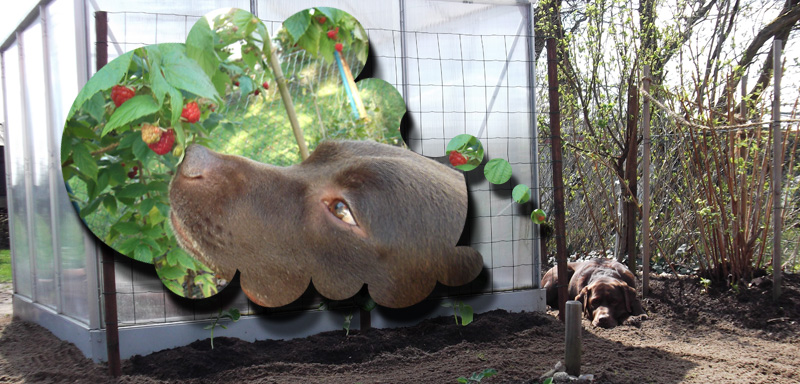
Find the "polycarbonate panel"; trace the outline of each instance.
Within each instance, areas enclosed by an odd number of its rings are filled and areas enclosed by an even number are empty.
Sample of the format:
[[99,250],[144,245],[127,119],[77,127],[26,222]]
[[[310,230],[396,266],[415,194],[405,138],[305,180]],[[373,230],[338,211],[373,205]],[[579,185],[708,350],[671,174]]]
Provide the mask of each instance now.
[[[104,11],[108,13],[108,23],[109,39],[108,58],[109,62],[128,51],[147,45],[162,43],[183,43],[188,32],[196,21],[205,14],[223,8],[237,8],[249,10],[250,6],[249,0],[210,0],[172,1],[152,0],[132,1],[99,0],[95,1],[87,1],[88,9],[87,26],[94,37],[95,23],[94,12],[99,11]],[[96,71],[92,64],[92,74]]]
[[6,120],[8,136],[5,140],[5,150],[8,154],[9,161],[6,165],[8,173],[9,187],[11,195],[9,205],[9,222],[11,241],[11,249],[13,256],[13,279],[16,293],[29,298],[33,296],[31,261],[28,228],[27,195],[25,177],[27,170],[25,155],[25,130],[23,116],[24,111],[21,101],[21,82],[18,44],[14,42],[3,54]]
[[[58,235],[58,244],[61,293],[61,312],[86,324],[89,323],[90,310],[89,283],[95,279],[89,279],[87,263],[94,262],[94,258],[86,255],[85,236],[94,236],[87,231],[74,210],[65,189],[60,167],[55,167],[51,176],[53,192],[50,196],[55,196],[54,212],[55,216],[54,228]],[[73,0],[57,0],[47,7],[47,37],[50,66],[51,88],[51,105],[50,112],[52,116],[55,162],[59,159],[61,137],[67,113],[80,88],[77,80],[78,66]]]
[[31,196],[33,203],[32,230],[34,249],[36,294],[35,301],[53,308],[56,304],[56,287],[51,218],[50,195],[49,164],[50,149],[48,145],[48,114],[47,105],[44,100],[46,95],[44,70],[43,38],[41,26],[38,20],[23,32],[23,58],[27,103],[27,129],[30,133],[31,143],[32,185]]

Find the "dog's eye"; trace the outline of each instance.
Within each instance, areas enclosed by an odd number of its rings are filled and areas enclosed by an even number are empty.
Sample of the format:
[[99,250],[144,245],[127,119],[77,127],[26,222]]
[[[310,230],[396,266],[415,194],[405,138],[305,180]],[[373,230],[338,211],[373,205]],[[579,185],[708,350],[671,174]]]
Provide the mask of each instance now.
[[336,201],[329,205],[330,211],[338,218],[344,222],[351,225],[356,225],[354,218],[348,206],[344,202],[340,201]]

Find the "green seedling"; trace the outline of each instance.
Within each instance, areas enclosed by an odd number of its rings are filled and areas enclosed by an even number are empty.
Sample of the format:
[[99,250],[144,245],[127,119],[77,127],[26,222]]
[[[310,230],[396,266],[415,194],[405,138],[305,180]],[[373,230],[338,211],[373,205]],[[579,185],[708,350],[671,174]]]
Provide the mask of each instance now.
[[711,280],[706,278],[702,278],[701,276],[700,281],[700,283],[703,287],[703,292],[707,293],[709,289],[711,282]]
[[465,326],[469,324],[473,321],[474,316],[474,312],[472,307],[462,302],[447,302],[442,304],[442,307],[454,309],[454,316],[456,324],[459,325]]
[[481,372],[476,372],[472,374],[469,378],[461,377],[457,378],[457,382],[461,384],[478,383],[482,381],[482,379],[487,378],[493,376],[497,374],[497,370],[493,369],[492,367]]
[[346,314],[343,326],[344,327],[342,328],[346,330],[346,336],[349,336],[349,332],[353,316],[353,314],[351,313],[347,315]]
[[211,329],[210,330],[210,338],[212,351],[214,348],[214,331],[217,326],[227,330],[227,327],[219,322],[223,319],[228,319],[236,323],[241,317],[240,311],[236,308],[232,308],[225,311],[220,310],[219,314],[217,316],[212,324],[203,328],[207,330]]

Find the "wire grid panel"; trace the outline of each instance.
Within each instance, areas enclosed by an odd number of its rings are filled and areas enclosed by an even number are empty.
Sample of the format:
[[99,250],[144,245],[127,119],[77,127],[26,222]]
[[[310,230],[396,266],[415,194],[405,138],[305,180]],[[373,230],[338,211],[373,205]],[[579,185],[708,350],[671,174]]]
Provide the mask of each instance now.
[[[377,62],[373,75],[388,82],[404,93],[408,109],[407,118],[411,122],[407,142],[416,152],[433,157],[443,156],[446,143],[455,135],[466,133],[478,136],[486,149],[486,159],[505,158],[512,164],[513,179],[500,186],[488,183],[483,175],[483,166],[465,174],[470,197],[470,209],[462,241],[483,254],[486,271],[473,283],[464,287],[437,290],[435,296],[465,293],[488,293],[530,288],[538,284],[532,280],[534,266],[539,267],[532,259],[534,241],[538,241],[529,217],[530,205],[520,206],[511,200],[511,188],[520,183],[536,188],[536,181],[532,179],[532,142],[533,113],[530,108],[528,66],[532,64],[526,55],[527,36],[522,33],[525,20],[517,7],[482,7],[503,21],[482,30],[475,21],[477,14],[457,4],[445,4],[453,10],[453,18],[447,18],[445,31],[471,30],[468,34],[453,32],[437,32],[437,28],[408,25],[404,31],[364,26],[372,42],[370,59]],[[220,305],[240,308],[245,314],[310,309],[319,306],[320,297],[311,290],[295,303],[281,309],[267,309],[251,304],[237,287],[230,287],[208,300],[188,300],[169,293],[155,275],[153,268],[123,257],[118,260],[117,284],[121,325],[127,325],[210,318],[215,316]],[[155,42],[182,41],[185,37],[166,27],[150,28],[148,40],[137,34],[129,36],[124,31],[141,31],[141,24],[166,23],[186,34],[197,16],[138,14],[124,12],[109,15],[109,29],[118,39],[112,43],[124,51]],[[281,102],[273,86],[265,97],[244,96],[234,93],[228,99],[230,109],[241,116],[256,114],[258,123],[246,129],[256,133],[271,128],[291,134],[288,127],[273,127],[283,121],[272,114],[258,111],[283,111]],[[296,97],[298,112],[308,112],[314,106],[308,82],[295,67],[306,61],[303,51],[282,56],[283,69],[289,81],[290,93]],[[269,155],[269,143],[247,139],[248,134],[222,136],[219,143],[257,160],[281,164]],[[314,76],[329,77],[336,68],[332,66],[318,68]],[[347,115],[349,111],[342,93],[337,119]],[[265,23],[273,36],[282,22],[267,19]],[[302,124],[313,128],[318,122],[313,119]],[[346,58],[351,64],[358,61]]]
[[465,174],[470,195],[470,210],[466,228],[469,244],[483,255],[487,272],[485,285],[479,288],[481,292],[496,292],[531,288],[539,283],[533,282],[535,227],[529,218],[530,206],[515,204],[511,198],[511,189],[518,184],[536,187],[533,177],[533,117],[528,69],[533,64],[526,54],[527,44],[532,37],[525,35],[527,21],[523,7],[408,1],[405,16],[407,23],[403,32],[405,73],[404,94],[412,126],[409,131],[408,145],[418,153],[433,157],[444,156],[447,143],[456,135],[466,133],[477,137],[485,148],[485,160],[500,158],[510,161],[513,173],[512,180],[502,185],[494,185],[486,181],[483,172],[483,165]]

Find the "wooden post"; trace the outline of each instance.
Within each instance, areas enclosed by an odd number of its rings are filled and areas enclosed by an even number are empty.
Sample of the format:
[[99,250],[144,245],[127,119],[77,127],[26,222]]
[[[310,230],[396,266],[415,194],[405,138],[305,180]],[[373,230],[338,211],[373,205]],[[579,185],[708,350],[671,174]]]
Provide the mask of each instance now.
[[565,339],[565,369],[566,373],[572,376],[579,376],[580,372],[582,348],[581,322],[582,312],[582,304],[580,301],[570,300],[566,304]]
[[554,232],[556,244],[556,254],[558,277],[558,296],[559,318],[564,322],[565,305],[567,298],[567,286],[569,282],[567,276],[567,262],[565,238],[565,216],[562,149],[559,103],[559,89],[557,74],[557,61],[556,42],[555,38],[548,38],[546,42],[549,92],[550,123],[551,137],[551,154],[553,165],[554,210],[555,222]]
[[[651,148],[650,125],[651,114],[650,107],[650,100],[645,97],[643,107],[643,116],[642,120],[643,128],[643,193],[642,228],[642,266],[643,270],[642,277],[642,296],[646,298],[649,288],[650,258],[650,225],[649,221],[650,215],[650,178]],[[649,94],[650,90],[651,77],[649,64],[644,66],[643,86],[644,90]]]
[[780,94],[781,70],[781,60],[782,40],[774,40],[773,45],[774,87],[774,92],[772,112],[773,122],[772,126],[773,132],[773,162],[772,166],[773,222],[773,253],[772,257],[773,277],[773,301],[777,301],[781,293],[781,282],[782,278],[781,271],[781,227],[782,209],[781,204],[782,182],[782,159],[783,151],[780,122]]
[[[110,374],[114,377],[121,377],[121,363],[119,347],[118,319],[115,278],[114,251],[103,244],[96,248],[101,252],[102,275],[103,281],[104,318],[106,337],[108,367]],[[108,36],[107,29],[107,13],[103,11],[96,11],[95,15],[96,21],[95,25],[96,39],[96,69],[98,73],[107,63]]]

